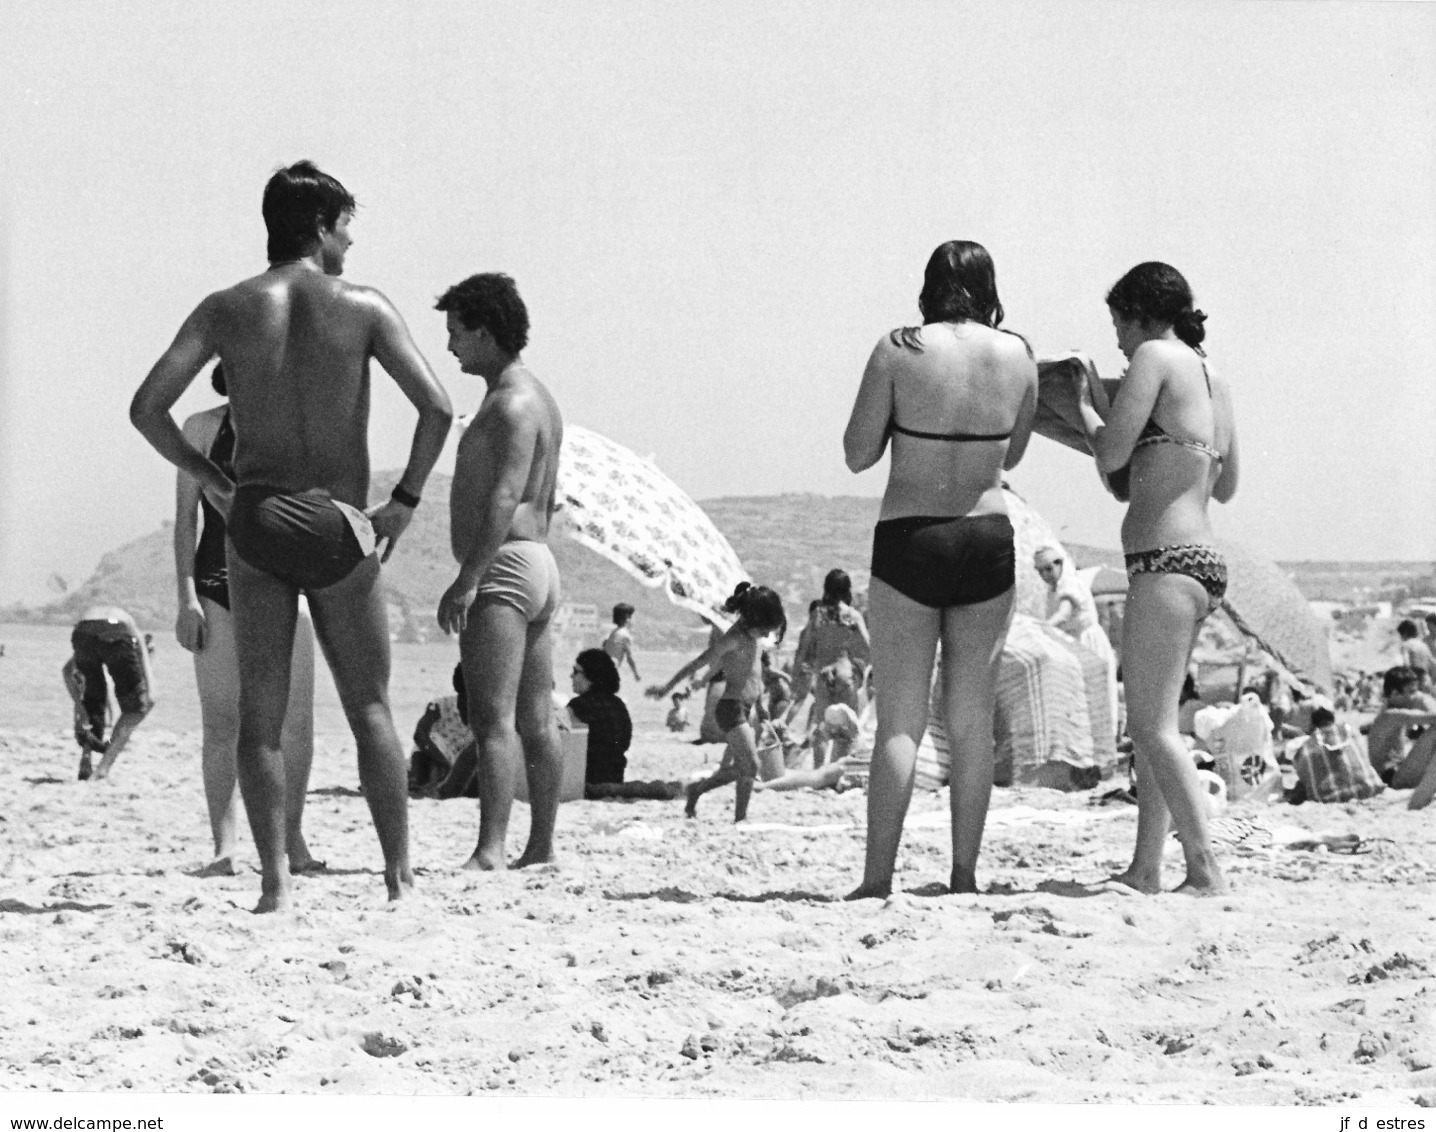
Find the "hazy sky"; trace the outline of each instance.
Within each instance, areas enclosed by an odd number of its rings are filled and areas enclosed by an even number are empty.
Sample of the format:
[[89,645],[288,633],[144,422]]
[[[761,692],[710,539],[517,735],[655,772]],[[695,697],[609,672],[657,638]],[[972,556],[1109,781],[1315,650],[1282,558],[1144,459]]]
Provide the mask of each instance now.
[[[947,238],[976,238],[993,252],[1008,323],[1042,350],[1084,347],[1112,377],[1121,367],[1102,295],[1133,263],[1156,257],[1180,267],[1207,313],[1210,358],[1235,387],[1244,485],[1214,523],[1274,558],[1434,558],[1436,326],[1436,5],[1397,3],[607,3],[57,4],[17,1],[0,6],[0,109],[6,171],[0,204],[0,602],[41,598],[51,571],[81,582],[103,551],[153,529],[173,511],[173,473],[126,421],[133,390],[202,295],[265,268],[260,190],[274,167],[307,156],[341,179],[361,202],[346,274],[387,293],[463,412],[480,392],[446,354],[436,294],[475,270],[515,275],[534,320],[528,363],[553,387],[567,418],[649,454],[695,497],[767,493],[880,494],[887,464],[856,478],[842,464],[841,433],[867,352],[888,328],[913,321],[924,261]],[[1037,438],[1012,482],[1069,540],[1117,547],[1120,507],[1103,495],[1090,461]],[[380,372],[372,431],[376,468],[403,465],[415,416]],[[215,402],[203,381],[179,405],[184,414]]]

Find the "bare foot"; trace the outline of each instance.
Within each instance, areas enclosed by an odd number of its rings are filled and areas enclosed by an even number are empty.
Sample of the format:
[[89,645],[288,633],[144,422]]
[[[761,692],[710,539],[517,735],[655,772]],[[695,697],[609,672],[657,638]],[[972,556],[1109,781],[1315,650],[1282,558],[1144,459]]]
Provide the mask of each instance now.
[[1173,891],[1174,893],[1202,897],[1224,894],[1227,890],[1227,885],[1224,878],[1219,872],[1211,876],[1200,878],[1195,878],[1190,875],[1178,886]]
[[404,870],[403,872],[393,875],[386,874],[386,885],[389,902],[399,901],[412,896],[415,891],[415,883],[412,870]]
[[891,896],[891,883],[882,884],[865,882],[844,897],[844,901],[853,901],[872,898],[885,899]]
[[267,880],[262,880],[262,894],[253,911],[256,915],[288,910],[293,906],[291,887],[286,876],[282,881],[272,884]]
[[553,849],[537,850],[531,847],[525,849],[524,853],[508,867],[514,869],[520,869],[533,865],[554,863],[555,859]]
[[476,849],[473,855],[459,867],[464,871],[503,871],[506,867],[502,853],[492,854],[480,851]]
[[88,780],[93,776],[93,771],[90,754],[87,750],[81,756],[78,773],[78,781],[84,781]]
[[226,854],[217,857],[197,871],[193,875],[199,878],[206,878],[237,875],[232,856]]
[[684,813],[687,818],[696,818],[696,810],[699,794],[696,790],[696,784],[692,784],[687,787],[686,792],[686,803]]
[[975,871],[961,870],[954,868],[950,876],[949,890],[950,894],[975,894],[979,892],[975,877]]
[[1426,808],[1436,796],[1436,773],[1428,772],[1414,790],[1408,801],[1408,810],[1420,810]]
[[313,857],[306,852],[302,858],[297,855],[291,855],[289,859],[289,870],[292,875],[319,875],[327,871],[327,862]]
[[1110,876],[1106,883],[1118,885],[1143,894],[1152,895],[1161,893],[1160,881],[1150,877],[1140,876],[1129,870],[1128,871]]

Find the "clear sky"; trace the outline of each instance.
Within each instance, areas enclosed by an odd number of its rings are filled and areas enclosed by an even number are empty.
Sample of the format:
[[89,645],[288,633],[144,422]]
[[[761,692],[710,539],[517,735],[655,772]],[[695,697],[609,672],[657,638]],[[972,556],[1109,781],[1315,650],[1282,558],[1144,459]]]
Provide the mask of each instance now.
[[[1436,408],[1436,4],[1279,2],[728,3],[46,3],[22,0],[0,6],[0,109],[5,169],[0,208],[0,603],[42,598],[51,572],[83,581],[103,551],[153,529],[173,511],[173,473],[126,421],[132,391],[202,295],[265,268],[260,190],[275,167],[307,156],[341,179],[360,201],[346,274],[387,293],[463,412],[480,392],[447,355],[434,297],[475,270],[505,270],[517,279],[534,321],[527,361],[553,387],[567,418],[649,454],[696,498],[777,492],[880,495],[887,464],[856,478],[842,464],[841,433],[867,352],[889,327],[917,321],[916,296],[929,251],[947,238],[977,239],[993,252],[1008,323],[1042,351],[1081,346],[1113,377],[1121,367],[1102,295],[1136,261],[1163,258],[1185,272],[1207,314],[1209,355],[1234,386],[1243,451],[1243,487],[1214,523],[1274,558],[1436,558]],[[1120,507],[1103,495],[1090,461],[1037,438],[1012,482],[1070,540],[1116,548]],[[376,468],[402,466],[415,417],[379,373],[372,430]],[[185,414],[215,401],[202,381],[179,405]]]

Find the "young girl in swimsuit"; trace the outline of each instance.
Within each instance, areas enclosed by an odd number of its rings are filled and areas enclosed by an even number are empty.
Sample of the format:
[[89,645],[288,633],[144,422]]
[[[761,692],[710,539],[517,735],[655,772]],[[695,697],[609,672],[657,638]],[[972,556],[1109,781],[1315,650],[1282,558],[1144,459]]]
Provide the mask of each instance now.
[[705,651],[680,669],[666,685],[649,687],[646,694],[653,699],[664,699],[676,686],[706,667],[721,667],[725,687],[714,716],[724,733],[726,749],[715,774],[688,787],[685,815],[695,818],[697,801],[704,793],[734,781],[737,785],[734,822],[745,820],[754,782],[760,773],[766,779],[783,774],[782,752],[777,752],[775,765],[760,767],[751,714],[763,691],[761,668],[761,641],[776,631],[779,643],[786,630],[786,620],[779,595],[767,587],[756,587],[741,582],[725,606],[725,611],[738,614],[738,620]]
[[1208,815],[1196,769],[1179,732],[1179,697],[1200,624],[1219,605],[1226,588],[1226,566],[1214,545],[1207,510],[1210,497],[1226,503],[1236,491],[1238,466],[1231,398],[1224,382],[1212,376],[1202,351],[1204,313],[1194,309],[1191,289],[1179,272],[1164,263],[1148,262],[1131,269],[1106,296],[1119,346],[1130,362],[1110,411],[1084,377],[1078,391],[1085,431],[1100,471],[1107,475],[1130,464],[1129,507],[1121,531],[1129,576],[1122,655],[1129,732],[1134,742],[1139,804],[1137,840],[1132,863],[1115,881],[1146,893],[1161,892],[1161,869],[1170,816],[1180,836],[1186,861],[1186,878],[1178,891],[1207,895],[1225,890],[1225,882],[1212,851],[1207,824]]
[[943,642],[945,719],[952,748],[951,794],[953,863],[949,887],[956,892],[976,892],[975,869],[993,783],[995,689],[998,664],[1014,606],[1014,534],[1001,484],[1003,471],[1018,464],[1030,436],[1037,395],[1037,367],[1023,338],[998,329],[1003,317],[991,256],[978,244],[956,240],[938,247],[928,262],[919,303],[924,325],[886,335],[872,352],[843,438],[848,467],[858,473],[875,464],[892,441],[890,473],[874,538],[869,596],[873,667],[877,683],[877,729],[869,789],[866,859],[863,882],[849,898],[888,896],[905,815],[913,786],[917,747],[926,728],[937,643]]
[[[204,497],[197,481],[180,471],[177,481],[173,543],[178,591],[177,641],[193,655],[202,722],[202,775],[214,846],[214,858],[200,871],[200,876],[233,875],[237,836],[236,751],[239,725],[238,662],[233,616],[230,610],[224,517]],[[311,855],[302,834],[302,816],[313,752],[313,640],[305,607],[301,604],[294,646],[289,703],[281,740],[287,779],[287,845],[291,872],[301,873],[323,867]],[[227,473],[232,475],[235,437],[226,403],[190,416],[183,425],[184,437],[207,454]],[[227,394],[222,366],[216,364],[210,380],[221,397]]]

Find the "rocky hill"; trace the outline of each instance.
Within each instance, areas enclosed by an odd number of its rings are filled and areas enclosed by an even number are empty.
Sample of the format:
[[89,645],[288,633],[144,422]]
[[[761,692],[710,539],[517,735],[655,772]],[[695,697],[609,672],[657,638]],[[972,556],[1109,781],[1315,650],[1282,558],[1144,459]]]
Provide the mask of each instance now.
[[[793,615],[820,593],[823,576],[836,565],[851,572],[857,590],[865,589],[872,527],[880,509],[878,499],[791,494],[761,497],[727,497],[703,501],[702,506],[731,543],[755,581],[778,590]],[[0,619],[68,624],[77,619],[86,606],[103,601],[127,608],[146,629],[168,629],[176,614],[171,525],[167,524],[104,555],[93,575],[76,589],[42,607],[0,609]],[[448,545],[449,478],[435,475],[426,487],[424,502],[385,571],[393,629],[400,639],[425,640],[439,634],[433,616],[440,596],[452,580],[455,566]],[[694,615],[670,604],[658,591],[645,588],[615,565],[568,539],[559,536],[555,544],[566,601],[596,605],[604,622],[613,603],[627,600],[638,609],[636,631],[646,647],[690,647],[700,622]],[[1068,548],[1080,566],[1121,563],[1117,552],[1075,545]],[[376,474],[372,499],[386,498],[399,472]]]

